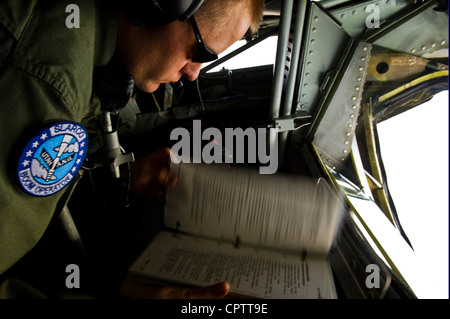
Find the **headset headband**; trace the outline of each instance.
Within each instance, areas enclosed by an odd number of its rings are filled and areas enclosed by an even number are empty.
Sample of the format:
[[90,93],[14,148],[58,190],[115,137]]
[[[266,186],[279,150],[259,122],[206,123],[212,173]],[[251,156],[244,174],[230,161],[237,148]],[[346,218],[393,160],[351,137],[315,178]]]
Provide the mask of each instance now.
[[196,12],[203,2],[203,0],[127,0],[124,8],[126,15],[130,22],[136,25],[136,26],[149,28],[161,26],[168,24],[176,20],[186,21],[188,19]]

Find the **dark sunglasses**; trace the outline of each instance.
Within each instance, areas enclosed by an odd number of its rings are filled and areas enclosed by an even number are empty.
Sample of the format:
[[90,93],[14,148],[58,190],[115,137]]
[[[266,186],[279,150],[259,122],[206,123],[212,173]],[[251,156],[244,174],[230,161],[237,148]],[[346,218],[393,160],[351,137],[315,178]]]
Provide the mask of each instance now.
[[218,55],[213,51],[207,47],[204,43],[202,38],[197,24],[194,18],[194,16],[191,16],[188,20],[190,22],[194,32],[196,38],[197,46],[197,50],[192,59],[193,62],[202,63],[209,62],[218,59]]

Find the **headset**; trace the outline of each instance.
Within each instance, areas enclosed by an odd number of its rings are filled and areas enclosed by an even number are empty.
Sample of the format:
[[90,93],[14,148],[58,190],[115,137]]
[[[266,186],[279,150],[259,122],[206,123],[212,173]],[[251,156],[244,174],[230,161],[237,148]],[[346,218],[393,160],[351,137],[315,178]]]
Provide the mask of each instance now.
[[203,0],[127,0],[124,7],[125,14],[130,22],[139,27],[151,28],[166,25],[177,20],[186,21],[196,12],[203,2]]

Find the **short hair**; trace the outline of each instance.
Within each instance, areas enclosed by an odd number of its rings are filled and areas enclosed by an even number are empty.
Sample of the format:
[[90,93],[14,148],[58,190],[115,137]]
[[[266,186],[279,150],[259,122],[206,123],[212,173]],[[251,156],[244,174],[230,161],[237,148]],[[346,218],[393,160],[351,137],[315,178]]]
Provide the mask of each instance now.
[[212,21],[220,26],[224,26],[227,18],[227,8],[237,4],[244,4],[247,9],[248,7],[251,11],[252,18],[250,26],[250,30],[252,33],[256,33],[263,18],[265,6],[265,0],[205,0],[201,6],[198,10],[196,14],[199,19],[203,19]]

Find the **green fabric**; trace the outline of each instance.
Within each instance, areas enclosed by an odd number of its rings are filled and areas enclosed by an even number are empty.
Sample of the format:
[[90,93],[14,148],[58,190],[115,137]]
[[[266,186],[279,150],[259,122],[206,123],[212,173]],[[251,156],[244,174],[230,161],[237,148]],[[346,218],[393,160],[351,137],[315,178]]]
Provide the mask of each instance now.
[[[0,160],[0,276],[36,245],[45,231],[64,191],[45,198],[31,197],[20,192],[14,181],[15,163],[22,148],[31,134],[35,133],[47,122],[57,120],[72,120],[80,122],[90,109],[92,90],[92,78],[94,66],[106,64],[111,58],[114,51],[116,32],[115,16],[108,14],[108,19],[99,19],[107,10],[96,10],[96,3],[91,0],[82,0],[76,2],[80,10],[80,28],[66,28],[66,18],[70,13],[66,12],[66,6],[70,3],[63,1],[50,1],[10,0],[0,2],[0,91],[1,95],[0,108],[0,141],[1,145]],[[0,292],[4,292],[4,287],[0,287]]]
[[6,299],[47,299],[48,297],[40,291],[34,287],[23,281],[17,278],[12,277],[4,280],[0,286],[0,294],[1,298]]

